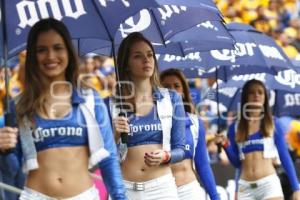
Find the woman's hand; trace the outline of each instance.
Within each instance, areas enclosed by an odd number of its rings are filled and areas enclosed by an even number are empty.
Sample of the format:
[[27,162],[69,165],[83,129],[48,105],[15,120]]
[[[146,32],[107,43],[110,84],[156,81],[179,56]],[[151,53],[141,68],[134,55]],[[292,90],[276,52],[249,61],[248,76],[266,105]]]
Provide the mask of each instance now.
[[292,196],[292,200],[300,200],[300,190],[296,190],[298,191],[294,191]]
[[215,137],[214,142],[217,144],[221,144],[222,147],[226,148],[229,144],[228,138],[227,138],[225,134],[219,133],[220,134],[215,134]]
[[147,166],[151,167],[152,166],[158,166],[162,164],[167,163],[170,159],[170,153],[166,151],[160,149],[152,152],[146,152],[144,158],[144,160]]
[[12,148],[15,148],[17,143],[17,137],[18,129],[16,128],[9,127],[5,127],[0,129],[0,151],[4,151],[8,150]]
[[128,118],[124,117],[117,117],[113,119],[113,125],[115,132],[115,140],[118,141],[121,135],[121,133],[127,133],[127,135],[130,131],[128,120]]

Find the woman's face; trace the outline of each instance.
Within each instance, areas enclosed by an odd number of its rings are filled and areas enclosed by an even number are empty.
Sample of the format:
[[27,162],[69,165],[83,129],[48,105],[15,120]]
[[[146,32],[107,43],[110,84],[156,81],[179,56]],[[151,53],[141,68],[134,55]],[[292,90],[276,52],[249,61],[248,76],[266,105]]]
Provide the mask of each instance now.
[[154,53],[148,44],[142,41],[138,42],[137,42],[131,47],[129,55],[129,63],[128,61],[129,67],[129,72],[132,78],[135,79],[144,79],[149,78],[153,75],[154,71],[155,62],[154,61]]
[[176,91],[180,94],[183,95],[183,87],[182,83],[178,77],[174,75],[169,75],[171,76],[166,76],[162,79],[161,83],[164,87],[175,90]]
[[46,32],[43,32],[38,36],[37,41],[37,45],[36,47],[37,51],[36,55],[38,66],[42,74],[50,79],[55,80],[65,80],[65,72],[68,65],[68,53],[67,48],[63,39],[57,32],[53,30],[50,30]]
[[258,84],[254,84],[250,86],[248,90],[248,95],[247,102],[251,104],[253,104],[260,107],[263,107],[265,100],[266,97],[265,96],[264,88],[260,85]]

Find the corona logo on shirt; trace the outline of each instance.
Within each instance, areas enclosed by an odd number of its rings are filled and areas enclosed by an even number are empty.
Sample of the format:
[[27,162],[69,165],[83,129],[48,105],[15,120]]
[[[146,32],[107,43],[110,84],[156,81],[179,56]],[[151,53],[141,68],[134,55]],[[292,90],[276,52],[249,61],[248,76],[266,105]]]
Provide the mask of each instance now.
[[[16,6],[18,15],[20,21],[18,25],[20,28],[24,29],[28,26],[32,26],[38,21],[41,19],[50,17],[50,13],[52,14],[54,18],[58,20],[62,20],[64,17],[68,17],[76,19],[85,14],[86,14],[86,12],[84,8],[82,0],[60,0],[62,1],[54,0],[39,0],[35,1],[23,1],[19,2]],[[61,2],[61,4],[58,3]],[[62,5],[62,7],[59,6]]]
[[52,138],[60,136],[73,136],[82,137],[83,135],[83,131],[82,127],[64,127],[44,128],[38,127],[33,133],[33,137],[35,142],[43,142],[44,140],[48,138]]
[[156,131],[162,131],[162,127],[160,123],[156,124],[148,124],[134,125],[130,124],[130,131],[132,134],[136,133],[140,133]]
[[[121,24],[119,30],[123,38],[127,37],[127,35],[133,32],[141,32],[147,29],[151,24],[151,15],[147,9],[142,9],[144,10],[141,10],[138,16],[138,19],[136,18],[137,16],[128,18],[125,22],[124,24]],[[158,10],[161,16],[161,24],[165,24],[167,20],[171,18],[173,14],[181,14],[181,13],[186,11],[187,10],[185,6],[164,5],[160,8],[158,8]]]

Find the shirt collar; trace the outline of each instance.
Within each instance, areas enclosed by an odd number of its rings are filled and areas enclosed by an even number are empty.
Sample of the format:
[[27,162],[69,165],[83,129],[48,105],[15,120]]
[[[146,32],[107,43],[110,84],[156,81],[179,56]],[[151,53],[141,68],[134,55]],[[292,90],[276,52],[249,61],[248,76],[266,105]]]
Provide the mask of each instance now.
[[185,111],[186,120],[185,121],[186,127],[188,127],[192,125],[193,125],[193,123],[190,117],[189,118],[189,114],[186,112]]
[[153,94],[153,96],[154,100],[159,101],[164,97],[163,94],[158,90],[160,89],[154,89]]
[[73,89],[71,99],[73,105],[78,105],[76,104],[84,103],[85,101],[85,100],[82,96],[81,91],[80,93],[79,89]]

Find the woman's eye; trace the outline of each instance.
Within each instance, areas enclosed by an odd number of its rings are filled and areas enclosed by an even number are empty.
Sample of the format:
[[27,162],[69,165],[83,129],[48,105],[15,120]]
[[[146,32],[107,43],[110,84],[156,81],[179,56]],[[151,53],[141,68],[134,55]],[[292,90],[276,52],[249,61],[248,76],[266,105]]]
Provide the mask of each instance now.
[[37,51],[37,53],[40,53],[45,52],[46,49],[44,48],[38,48]]
[[65,48],[62,46],[55,46],[54,49],[60,51],[58,50],[63,50]]

